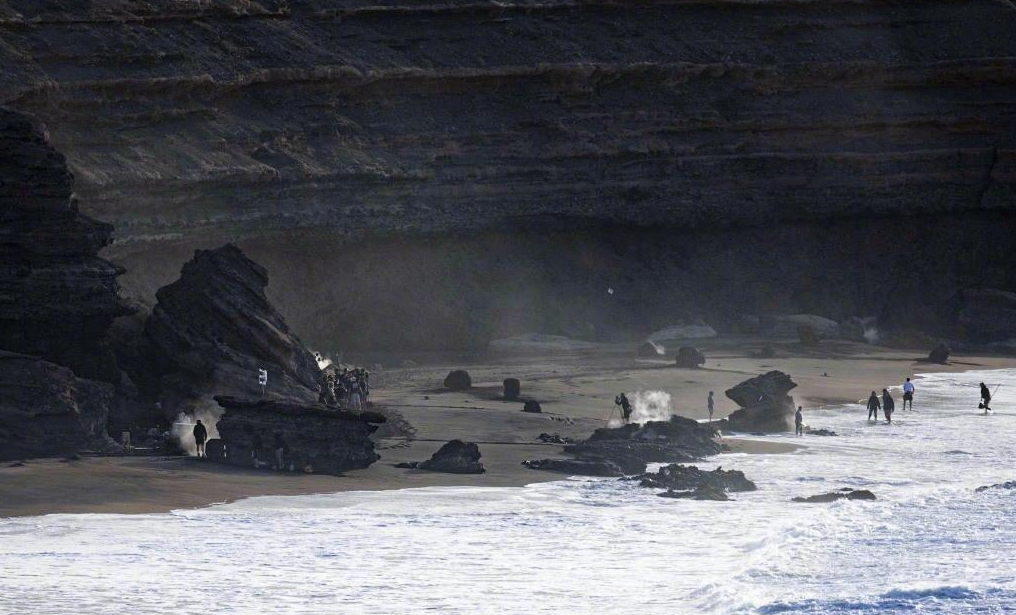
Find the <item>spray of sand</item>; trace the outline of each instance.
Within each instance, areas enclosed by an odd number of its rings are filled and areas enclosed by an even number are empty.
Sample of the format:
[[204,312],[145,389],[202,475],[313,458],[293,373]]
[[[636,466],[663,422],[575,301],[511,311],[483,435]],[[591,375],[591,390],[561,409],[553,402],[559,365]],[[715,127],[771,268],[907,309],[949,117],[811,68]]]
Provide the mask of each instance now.
[[201,420],[207,429],[209,439],[214,439],[219,437],[216,425],[224,412],[221,408],[215,407],[213,408],[201,408],[190,414],[183,412],[179,413],[172,426],[171,437],[183,451],[192,456],[196,455],[196,446],[193,435],[193,429],[197,420]]

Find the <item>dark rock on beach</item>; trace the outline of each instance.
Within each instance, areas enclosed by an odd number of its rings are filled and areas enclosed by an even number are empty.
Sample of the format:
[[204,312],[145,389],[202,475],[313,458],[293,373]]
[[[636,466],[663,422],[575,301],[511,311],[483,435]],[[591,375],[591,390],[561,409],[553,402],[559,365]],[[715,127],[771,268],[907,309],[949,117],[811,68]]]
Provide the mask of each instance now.
[[412,469],[419,469],[445,473],[466,474],[483,474],[486,470],[480,461],[481,455],[478,446],[474,443],[454,439],[445,444],[428,460],[420,462],[409,462],[396,464],[396,467]]
[[518,399],[521,391],[521,382],[516,378],[507,378],[503,380],[503,396],[505,400],[513,401]]
[[542,442],[553,444],[574,444],[574,439],[567,437],[563,437],[556,433],[554,434],[542,433],[536,438]]
[[778,371],[771,371],[765,374],[749,379],[726,391],[727,397],[737,403],[740,409],[731,414],[722,423],[722,428],[733,431],[767,433],[789,431],[792,427],[792,417],[795,411],[793,400],[787,393],[797,386],[786,373]]
[[156,362],[164,373],[160,383],[163,408],[169,416],[207,404],[213,394],[255,398],[263,395],[258,383],[258,369],[268,371],[268,383],[264,393],[269,397],[311,404],[317,400],[322,382],[322,374],[313,355],[289,329],[280,313],[268,302],[265,292],[269,277],[265,269],[245,256],[239,248],[230,244],[213,250],[198,250],[184,267],[177,281],[160,289],[156,294],[158,301],[146,323],[144,333]]
[[844,488],[840,490],[806,497],[796,497],[792,498],[792,502],[807,503],[827,503],[845,499],[848,500],[875,500],[876,496],[870,490],[856,490],[849,488]]
[[331,474],[339,474],[347,470],[366,468],[379,459],[370,436],[385,419],[381,414],[373,412],[355,413],[335,410],[319,404],[270,399],[244,399],[227,396],[216,396],[215,400],[225,411],[216,426],[225,449],[224,462],[233,465],[249,467],[253,466],[252,451],[256,441],[260,438],[261,448],[257,456],[267,468],[275,464],[274,442],[276,433],[281,434],[285,447],[284,462],[287,469],[291,464],[296,471]]
[[651,341],[648,340],[639,345],[636,351],[636,355],[640,358],[662,358],[665,354],[665,348],[662,346]]
[[523,407],[523,412],[530,413],[542,413],[542,406],[538,401],[534,400],[527,400]]
[[622,469],[625,474],[633,474],[643,472],[647,463],[664,462],[686,462],[719,453],[722,447],[715,441],[716,433],[715,427],[682,417],[674,416],[668,421],[658,421],[641,424],[632,423],[616,428],[599,428],[585,441],[565,447],[565,452],[585,460],[608,460]]
[[605,477],[617,477],[624,476],[624,472],[617,464],[605,459],[541,459],[523,461],[524,466],[531,469],[555,472],[571,475]]
[[0,350],[0,460],[11,460],[45,456],[68,455],[84,449],[114,451],[120,449],[108,436],[106,431],[107,415],[114,393],[114,387],[108,383],[79,378],[68,368],[31,356]]
[[464,370],[452,370],[446,377],[443,382],[443,386],[447,389],[453,391],[469,390],[472,386],[472,381],[468,372]]
[[699,349],[692,347],[685,346],[680,347],[675,357],[675,363],[678,367],[692,369],[696,368],[705,363],[706,359],[704,355]]

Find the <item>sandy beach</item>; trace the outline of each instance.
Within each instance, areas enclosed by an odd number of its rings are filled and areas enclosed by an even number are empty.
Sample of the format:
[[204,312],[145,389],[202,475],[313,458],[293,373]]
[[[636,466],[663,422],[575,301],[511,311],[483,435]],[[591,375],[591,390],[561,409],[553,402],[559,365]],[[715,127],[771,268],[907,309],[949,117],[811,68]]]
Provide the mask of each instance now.
[[[724,417],[737,408],[722,392],[745,379],[773,369],[788,372],[799,386],[791,394],[807,410],[825,405],[857,402],[872,389],[897,385],[906,377],[921,373],[1014,367],[1016,358],[955,355],[947,366],[921,361],[922,351],[889,349],[847,342],[826,342],[816,348],[805,348],[796,343],[735,339],[717,339],[698,343],[708,358],[700,370],[677,369],[669,361],[636,359],[629,345],[606,345],[574,352],[559,353],[486,355],[469,359],[420,361],[417,366],[384,369],[377,373],[373,403],[397,409],[416,429],[415,439],[378,438],[380,460],[371,467],[342,476],[300,475],[240,469],[181,457],[87,457],[73,461],[54,459],[27,460],[21,467],[0,466],[0,517],[68,513],[150,513],[205,506],[255,496],[473,485],[504,487],[561,479],[562,475],[525,469],[521,464],[525,459],[560,456],[562,446],[538,442],[542,432],[583,439],[606,422],[613,409],[613,397],[620,391],[660,390],[671,394],[673,411],[688,418],[707,419],[705,400],[708,390],[716,391],[716,418]],[[427,459],[440,445],[453,437],[478,443],[488,473],[481,475],[455,475],[394,468],[396,462]],[[501,400],[501,380],[514,376],[522,381],[522,397],[539,400],[544,414],[521,413],[521,403]],[[794,450],[794,445],[729,437],[724,441],[733,452],[778,453]],[[445,374],[452,368],[468,369],[475,385],[469,392],[446,392],[440,387]],[[775,347],[777,358],[753,359],[748,353],[764,344]]]

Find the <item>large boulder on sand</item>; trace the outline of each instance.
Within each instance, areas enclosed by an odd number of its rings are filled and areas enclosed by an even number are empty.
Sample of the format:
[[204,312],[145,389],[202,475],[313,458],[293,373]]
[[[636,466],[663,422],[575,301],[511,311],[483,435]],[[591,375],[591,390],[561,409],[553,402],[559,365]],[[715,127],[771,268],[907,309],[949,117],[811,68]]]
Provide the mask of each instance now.
[[735,431],[772,433],[788,431],[792,426],[792,417],[795,411],[793,400],[787,393],[797,386],[786,373],[774,370],[762,375],[749,379],[726,391],[725,395],[741,407],[725,419],[722,428]]
[[437,472],[463,474],[479,474],[484,473],[485,469],[480,461],[481,455],[477,444],[456,439],[446,443],[428,460],[421,462],[398,463],[396,467],[427,470]]
[[503,396],[505,400],[513,401],[518,399],[520,394],[521,384],[519,380],[515,378],[507,378],[503,380]]
[[611,461],[603,459],[539,459],[537,460],[527,460],[521,463],[527,468],[580,476],[613,477],[619,477],[624,475],[623,470]]
[[7,460],[72,454],[82,449],[105,450],[117,450],[117,445],[107,436],[106,427],[108,409],[113,399],[114,389],[110,384],[76,377],[70,369],[27,355],[0,351],[0,460]]
[[244,255],[235,245],[228,244],[215,250],[197,250],[192,260],[184,265],[179,280],[156,291],[157,302],[145,325],[144,334],[151,347],[153,358],[162,370],[161,391],[163,408],[172,419],[177,412],[212,406],[211,395],[231,395],[247,398],[261,397],[262,393],[258,383],[258,369],[268,371],[267,396],[309,403],[317,401],[323,381],[322,374],[313,355],[289,329],[280,313],[269,303],[265,291],[268,281],[267,271]]
[[706,360],[704,354],[697,348],[684,346],[686,347],[680,347],[675,357],[675,363],[678,367],[685,368],[696,368],[700,365],[704,364]]
[[218,396],[214,399],[225,411],[216,426],[226,452],[221,461],[233,465],[249,467],[253,464],[251,451],[260,438],[261,448],[258,458],[270,466],[276,461],[273,448],[276,433],[281,435],[286,448],[284,464],[302,472],[338,474],[348,470],[365,468],[379,459],[370,436],[386,418],[375,412],[356,413],[334,410],[322,405],[271,399],[249,400],[226,396]]
[[998,341],[1016,337],[1016,293],[997,289],[969,289],[962,292],[963,307],[959,310],[958,321],[965,329],[968,335],[976,341]]
[[472,386],[472,381],[468,372],[464,370],[452,370],[446,377],[443,382],[443,386],[447,389],[453,391],[469,390]]
[[940,343],[931,350],[927,359],[931,362],[941,364],[946,364],[951,353],[951,349],[949,345],[945,343]]
[[542,406],[538,401],[530,399],[526,401],[523,407],[523,412],[530,413],[542,413]]

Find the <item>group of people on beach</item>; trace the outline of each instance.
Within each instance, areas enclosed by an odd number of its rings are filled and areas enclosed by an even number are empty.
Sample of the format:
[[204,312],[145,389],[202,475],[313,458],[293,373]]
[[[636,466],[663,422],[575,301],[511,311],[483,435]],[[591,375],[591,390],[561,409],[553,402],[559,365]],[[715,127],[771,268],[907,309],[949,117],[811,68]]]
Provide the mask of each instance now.
[[343,368],[342,371],[327,374],[324,385],[319,396],[319,401],[327,405],[340,407],[359,412],[366,408],[370,392],[369,377],[369,372],[362,368]]
[[[868,416],[868,420],[878,420],[878,411],[882,411],[887,424],[892,424],[892,415],[895,410],[895,400],[886,387],[882,389],[881,400],[876,391],[872,390],[867,402]],[[903,394],[903,410],[906,410],[909,402],[909,409],[913,412],[913,400],[915,391],[915,387],[910,378],[906,378],[902,386]]]

